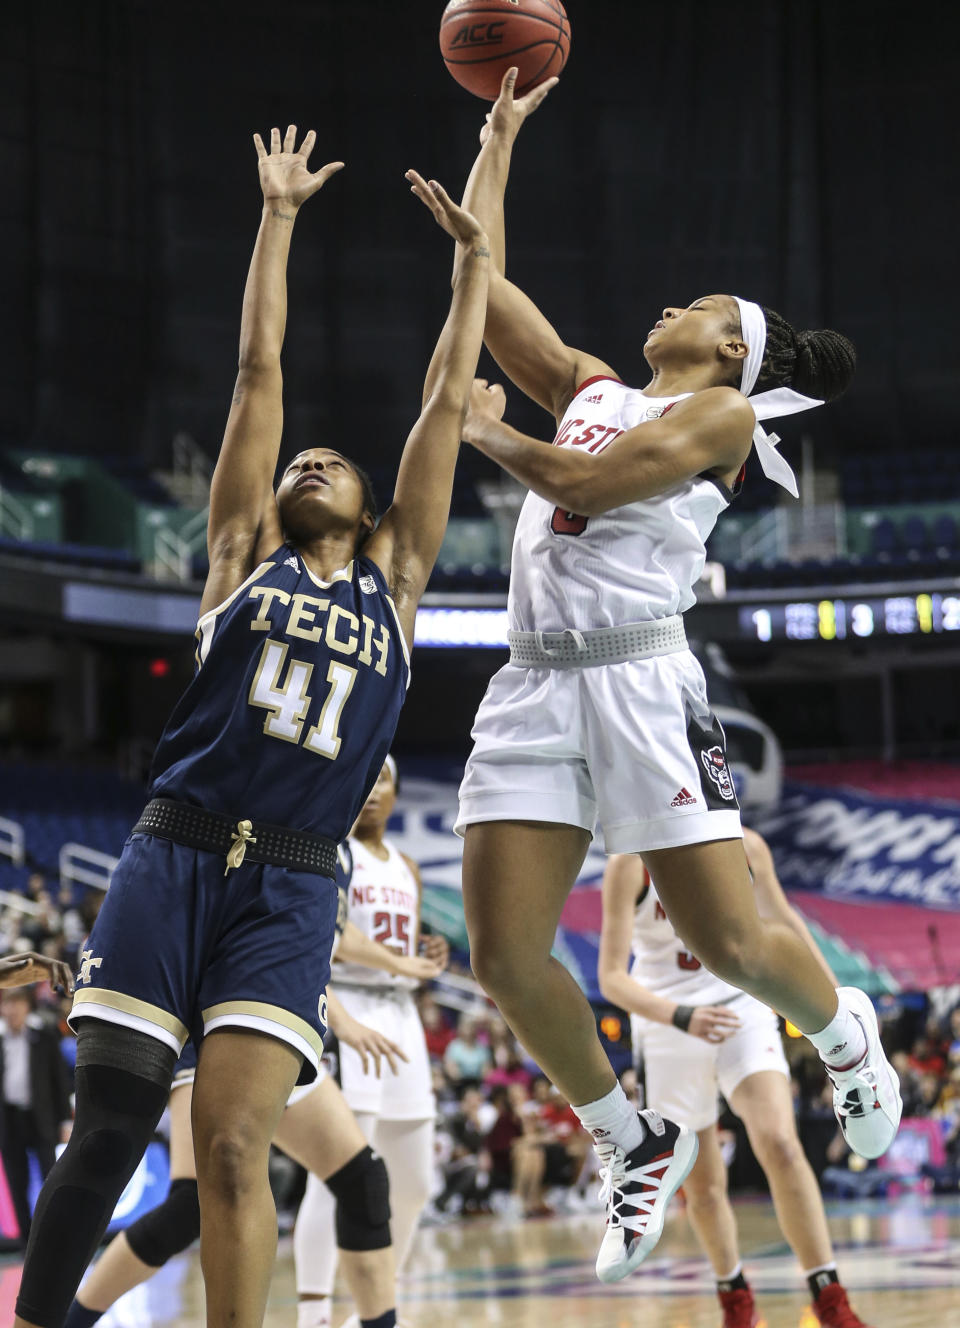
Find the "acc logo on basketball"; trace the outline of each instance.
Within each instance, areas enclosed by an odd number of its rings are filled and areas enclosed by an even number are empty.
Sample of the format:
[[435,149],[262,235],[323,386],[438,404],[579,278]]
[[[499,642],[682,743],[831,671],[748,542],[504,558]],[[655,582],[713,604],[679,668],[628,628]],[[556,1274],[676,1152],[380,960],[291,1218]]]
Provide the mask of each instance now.
[[733,783],[727,765],[723,749],[718,744],[708,749],[701,751],[701,760],[705,770],[712,783],[716,786],[722,798],[726,800],[734,800],[735,794]]
[[450,50],[470,46],[476,46],[498,44],[502,44],[504,37],[502,29],[506,26],[502,20],[489,23],[467,24],[456,33],[450,43]]

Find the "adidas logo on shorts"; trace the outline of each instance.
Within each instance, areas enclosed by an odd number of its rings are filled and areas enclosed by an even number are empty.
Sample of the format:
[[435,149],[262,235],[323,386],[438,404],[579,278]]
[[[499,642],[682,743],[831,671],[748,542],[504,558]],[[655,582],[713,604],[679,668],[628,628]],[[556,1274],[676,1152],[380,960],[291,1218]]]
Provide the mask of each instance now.
[[671,801],[670,806],[674,808],[696,804],[697,800],[684,786]]
[[602,402],[603,398],[603,393],[596,393],[598,394],[591,395],[585,398],[585,404],[598,404]]

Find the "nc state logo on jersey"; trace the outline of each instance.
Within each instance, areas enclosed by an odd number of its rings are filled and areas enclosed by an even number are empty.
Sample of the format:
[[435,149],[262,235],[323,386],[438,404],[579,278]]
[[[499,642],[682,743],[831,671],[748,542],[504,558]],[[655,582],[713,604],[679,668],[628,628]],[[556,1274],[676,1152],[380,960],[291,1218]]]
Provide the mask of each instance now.
[[708,776],[719,792],[721,797],[731,801],[735,799],[735,792],[731,776],[728,769],[724,752],[722,746],[716,745],[701,751],[701,761]]

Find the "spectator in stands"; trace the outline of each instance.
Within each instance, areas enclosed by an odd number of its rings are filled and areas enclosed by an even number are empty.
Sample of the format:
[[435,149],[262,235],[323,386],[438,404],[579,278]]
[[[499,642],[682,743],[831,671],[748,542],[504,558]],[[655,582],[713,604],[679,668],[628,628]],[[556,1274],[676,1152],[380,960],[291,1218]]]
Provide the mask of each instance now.
[[936,1020],[932,1019],[928,1021],[923,1035],[915,1041],[909,1056],[909,1066],[919,1074],[931,1073],[940,1077],[945,1071],[946,1067],[948,1045],[942,1035]]
[[28,1197],[30,1151],[35,1155],[44,1178],[54,1165],[56,1142],[67,1142],[71,1120],[69,1075],[60,1051],[58,1030],[36,1015],[33,989],[24,986],[4,989],[0,1002],[3,1024],[0,1033],[0,1081],[4,1095],[0,1115],[0,1153],[20,1232],[20,1244],[25,1246],[29,1233],[31,1213]]
[[496,1087],[517,1083],[529,1088],[533,1077],[529,1069],[524,1065],[519,1047],[511,1034],[509,1045],[496,1050],[494,1054],[494,1062],[486,1074],[484,1080],[485,1087],[489,1089]]
[[475,1015],[464,1014],[461,1018],[458,1032],[448,1045],[443,1060],[444,1070],[452,1083],[457,1084],[467,1081],[480,1083],[490,1067],[492,1058],[489,1046],[478,1039],[482,1021]]
[[491,1170],[491,1190],[512,1191],[514,1187],[513,1145],[523,1134],[521,1111],[527,1097],[527,1089],[522,1085],[514,1084],[509,1086],[495,1089],[491,1095],[491,1105],[497,1110],[496,1118],[485,1139],[486,1148],[490,1156]]
[[571,1187],[577,1179],[592,1141],[581,1127],[575,1113],[544,1076],[536,1076],[532,1086],[532,1094],[522,1114],[523,1134],[514,1144],[514,1187],[526,1216],[550,1215],[553,1211],[544,1201],[544,1191],[550,1187]]
[[431,1061],[442,1061],[446,1050],[455,1035],[455,1031],[448,1023],[439,1005],[427,990],[420,994],[418,1002],[420,1015],[424,1030],[427,1048]]
[[458,1197],[461,1211],[465,1214],[490,1212],[489,1195],[491,1180],[491,1157],[485,1146],[485,1133],[482,1117],[485,1104],[483,1094],[473,1086],[466,1086],[460,1093],[460,1109],[449,1122],[449,1130],[452,1137],[451,1154],[444,1167],[444,1187],[436,1202],[436,1208],[443,1213],[447,1205]]

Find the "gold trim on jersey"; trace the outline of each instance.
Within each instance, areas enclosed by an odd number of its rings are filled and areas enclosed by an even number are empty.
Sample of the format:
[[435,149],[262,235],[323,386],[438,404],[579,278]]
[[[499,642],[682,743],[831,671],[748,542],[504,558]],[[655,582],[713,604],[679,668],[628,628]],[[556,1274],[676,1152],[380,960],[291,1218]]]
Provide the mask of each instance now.
[[304,569],[312,581],[321,588],[328,589],[335,581],[353,581],[355,559],[351,559],[348,565],[332,574],[329,581],[325,581],[314,573],[309,567],[301,551],[298,555],[303,563]]
[[258,565],[250,575],[225,599],[218,605],[205,613],[199,618],[195,634],[198,644],[196,655],[198,666],[203,664],[209,652],[217,617],[246,589],[266,572],[276,565],[272,560],[265,560]]
[[412,672],[410,653],[395,603],[391,595],[387,592],[384,597],[392,613],[398,632],[402,651],[407,667],[406,687],[409,688]]
[[213,1020],[232,1015],[243,1015],[257,1017],[281,1026],[296,1034],[314,1050],[319,1060],[323,1053],[323,1040],[319,1033],[300,1017],[281,1007],[262,1002],[246,1000],[232,1000],[217,1004],[202,1011],[204,1026]]
[[179,1039],[182,1048],[189,1035],[189,1030],[176,1016],[158,1006],[123,993],[101,988],[87,988],[76,991],[70,1016],[80,1012],[77,1007],[84,1004],[98,1004],[126,1014],[136,1016],[160,1027]]

